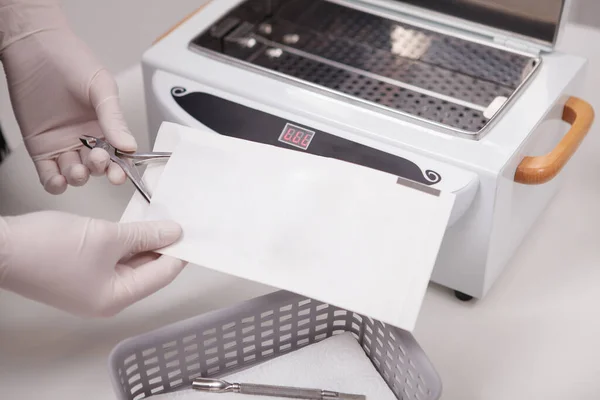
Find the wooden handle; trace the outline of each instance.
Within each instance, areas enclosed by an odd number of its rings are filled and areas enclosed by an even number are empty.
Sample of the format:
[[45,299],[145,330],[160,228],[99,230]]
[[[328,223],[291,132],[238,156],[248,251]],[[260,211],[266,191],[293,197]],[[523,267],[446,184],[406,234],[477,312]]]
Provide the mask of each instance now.
[[591,126],[594,119],[594,111],[590,104],[585,101],[575,97],[570,97],[564,107],[562,119],[567,123],[571,124],[571,128],[563,138],[551,152],[543,156],[529,157],[525,157],[517,168],[514,178],[515,182],[530,185],[546,183],[555,177],[562,169],[573,155],[587,134]]
[[156,39],[153,43],[154,44],[158,43],[159,42],[167,36],[184,23],[190,19],[198,13],[207,5],[210,3],[210,0],[186,16],[180,21]]

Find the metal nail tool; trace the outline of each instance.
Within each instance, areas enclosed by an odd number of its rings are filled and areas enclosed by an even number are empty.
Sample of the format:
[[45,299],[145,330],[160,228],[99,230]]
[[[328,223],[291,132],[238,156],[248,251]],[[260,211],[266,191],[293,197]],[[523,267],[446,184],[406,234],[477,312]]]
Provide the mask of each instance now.
[[79,139],[83,144],[90,149],[100,148],[108,152],[111,160],[120,166],[131,181],[132,181],[136,188],[147,201],[150,202],[151,197],[136,166],[146,164],[155,161],[167,161],[170,157],[172,153],[164,152],[150,152],[146,153],[130,152],[124,152],[117,149],[102,139],[85,135]]
[[366,400],[366,395],[346,394],[332,391],[317,389],[309,389],[279,386],[251,384],[243,383],[230,383],[223,380],[204,378],[196,378],[192,383],[192,388],[199,391],[213,393],[233,393],[285,398],[313,400]]

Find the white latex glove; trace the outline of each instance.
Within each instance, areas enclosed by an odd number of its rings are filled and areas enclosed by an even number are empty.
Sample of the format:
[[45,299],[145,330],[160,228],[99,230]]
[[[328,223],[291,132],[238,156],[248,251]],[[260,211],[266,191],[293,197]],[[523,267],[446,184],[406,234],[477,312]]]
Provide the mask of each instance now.
[[151,252],[175,242],[181,236],[181,228],[174,222],[131,223],[121,224],[81,217],[54,211],[47,211],[20,216],[0,218],[0,287],[34,300],[77,315],[86,316],[111,316],[169,284],[184,268],[185,262],[166,256],[160,256]]
[[90,153],[77,138],[84,134],[106,138],[112,145],[124,151],[136,151],[136,142],[128,129],[120,108],[117,85],[112,77],[96,59],[89,49],[71,30],[57,0],[0,0],[0,52],[7,78],[12,105],[27,149],[35,164],[41,183],[48,192],[54,194],[64,193],[68,185],[81,186],[88,181],[90,174],[99,176],[106,173],[113,184],[122,184],[126,179],[124,172],[115,164],[109,162],[108,154],[104,150],[96,149]]

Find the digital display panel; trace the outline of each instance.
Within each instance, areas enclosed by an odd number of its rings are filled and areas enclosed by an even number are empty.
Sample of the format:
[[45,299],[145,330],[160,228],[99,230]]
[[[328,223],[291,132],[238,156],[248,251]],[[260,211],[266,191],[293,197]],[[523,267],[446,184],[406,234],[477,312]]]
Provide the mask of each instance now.
[[299,126],[289,123],[285,125],[285,126],[279,137],[279,141],[304,150],[307,150],[315,134],[315,132]]

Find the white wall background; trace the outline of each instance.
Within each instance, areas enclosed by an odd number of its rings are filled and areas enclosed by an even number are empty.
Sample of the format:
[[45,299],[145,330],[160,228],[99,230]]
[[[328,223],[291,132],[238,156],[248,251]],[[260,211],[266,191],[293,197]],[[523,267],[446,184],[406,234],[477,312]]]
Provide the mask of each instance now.
[[64,7],[74,29],[90,46],[111,71],[117,72],[137,62],[145,49],[151,45],[152,41],[188,14],[203,4],[206,0],[63,0]]
[[600,28],[600,0],[573,0],[574,4],[573,11],[571,18],[572,20],[582,24],[589,25]]

